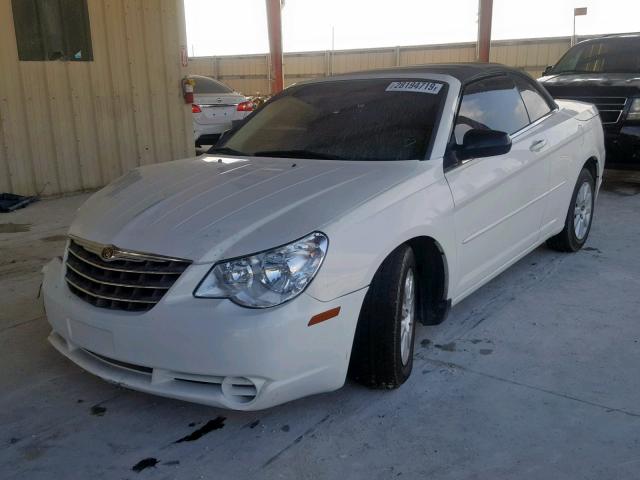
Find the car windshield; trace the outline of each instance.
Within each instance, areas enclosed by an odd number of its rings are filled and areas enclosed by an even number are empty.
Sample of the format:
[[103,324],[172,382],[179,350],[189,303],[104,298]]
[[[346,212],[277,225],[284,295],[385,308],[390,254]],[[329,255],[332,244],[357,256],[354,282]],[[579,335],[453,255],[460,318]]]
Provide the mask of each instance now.
[[224,142],[218,151],[230,154],[296,158],[360,160],[395,160],[424,159],[439,121],[440,111],[446,95],[446,84],[439,81],[419,79],[414,80],[367,79],[363,80],[338,80],[290,87],[266,104]]
[[583,44],[579,44],[570,49],[560,60],[552,70],[552,74],[569,73],[640,73],[640,37],[629,37],[625,38],[609,39],[596,42],[590,42]]
[[225,85],[217,81],[207,77],[199,76],[190,77],[195,81],[194,92],[196,94],[214,94],[231,93],[234,91]]

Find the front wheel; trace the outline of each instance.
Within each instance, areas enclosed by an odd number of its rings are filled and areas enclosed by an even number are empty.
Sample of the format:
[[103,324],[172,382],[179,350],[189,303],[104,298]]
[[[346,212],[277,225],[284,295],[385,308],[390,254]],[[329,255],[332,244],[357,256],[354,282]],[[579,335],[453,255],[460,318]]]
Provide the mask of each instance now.
[[588,237],[592,223],[595,197],[595,181],[592,175],[588,169],[584,168],[578,177],[567,214],[563,231],[558,234],[547,241],[548,246],[556,250],[566,252],[575,252],[582,248]]
[[355,381],[374,388],[396,388],[406,381],[412,371],[414,342],[418,300],[418,278],[416,274],[416,264],[413,250],[404,244],[389,255],[374,277],[365,298],[356,330],[350,365],[350,375]]

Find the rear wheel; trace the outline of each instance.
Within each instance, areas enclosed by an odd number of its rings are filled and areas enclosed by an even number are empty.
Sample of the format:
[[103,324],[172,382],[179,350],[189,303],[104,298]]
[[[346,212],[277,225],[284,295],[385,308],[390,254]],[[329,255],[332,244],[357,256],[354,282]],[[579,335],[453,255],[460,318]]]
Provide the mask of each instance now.
[[403,245],[390,254],[376,274],[365,297],[356,331],[350,366],[350,375],[355,381],[374,388],[396,388],[406,381],[412,371],[415,330],[417,311],[418,289],[415,258],[411,248]]
[[588,237],[592,223],[595,194],[595,181],[592,175],[588,169],[584,168],[580,173],[576,184],[574,190],[571,202],[568,210],[563,231],[551,238],[547,242],[548,246],[556,250],[566,252],[575,252],[582,248]]

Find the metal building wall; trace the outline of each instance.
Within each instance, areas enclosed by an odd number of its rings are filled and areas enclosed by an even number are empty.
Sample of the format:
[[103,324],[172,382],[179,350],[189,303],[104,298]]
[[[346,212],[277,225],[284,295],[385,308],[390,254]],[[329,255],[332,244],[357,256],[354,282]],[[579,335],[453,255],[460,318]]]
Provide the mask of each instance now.
[[0,0],[0,192],[48,195],[72,192],[100,187],[136,166],[171,160],[192,155],[194,151],[191,111],[182,99],[180,83],[187,70],[181,66],[180,49],[186,42],[183,0],[88,0],[94,62],[18,61],[11,4],[11,0]]
[[[284,58],[285,85],[315,77],[348,72],[380,68],[446,62],[460,62],[475,61],[476,42],[454,44],[410,46],[385,48],[311,52],[285,53]],[[248,95],[269,93],[269,54],[252,55],[208,57],[190,57],[189,72],[218,78],[235,89]],[[570,37],[556,37],[552,38],[497,41],[492,42],[491,61],[502,63],[523,69],[535,77],[540,76],[545,67],[555,63],[570,46]]]
[[244,92],[265,94],[269,92],[269,54],[260,54],[258,55],[247,55],[212,57],[193,57],[189,59],[188,73],[213,77],[222,79],[226,83],[233,86],[237,91]]

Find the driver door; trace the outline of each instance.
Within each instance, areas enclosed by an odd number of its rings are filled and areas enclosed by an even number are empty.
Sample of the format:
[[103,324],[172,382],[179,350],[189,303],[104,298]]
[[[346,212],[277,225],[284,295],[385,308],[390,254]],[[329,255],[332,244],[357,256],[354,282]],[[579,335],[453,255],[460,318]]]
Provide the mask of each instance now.
[[455,121],[451,149],[461,144],[465,133],[471,128],[496,130],[509,133],[512,139],[512,149],[506,154],[470,159],[450,165],[445,173],[455,204],[454,217],[458,258],[458,283],[453,296],[455,301],[467,295],[484,283],[537,243],[543,212],[543,202],[538,201],[544,194],[548,167],[543,155],[537,154],[537,146],[544,145],[544,139],[527,133],[526,128],[530,122],[523,100],[511,77],[502,75],[480,80],[467,85],[464,90],[458,114]]

